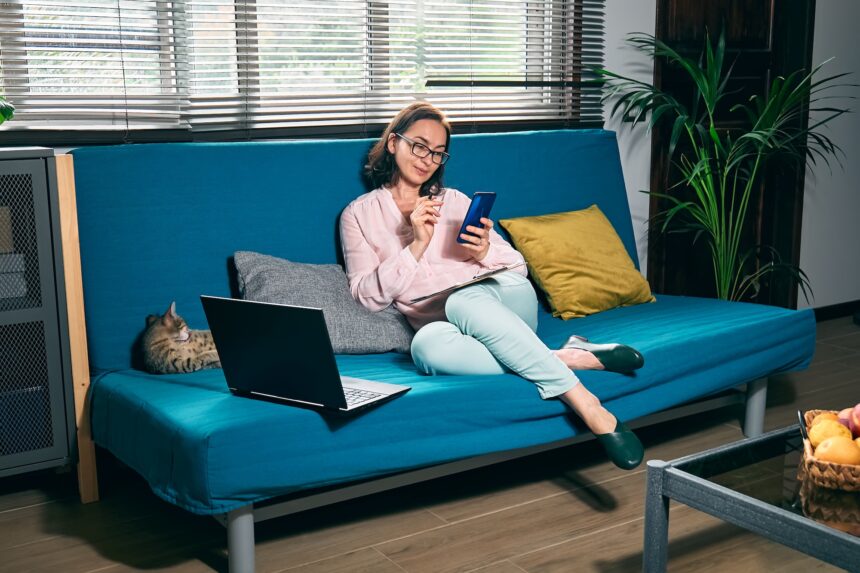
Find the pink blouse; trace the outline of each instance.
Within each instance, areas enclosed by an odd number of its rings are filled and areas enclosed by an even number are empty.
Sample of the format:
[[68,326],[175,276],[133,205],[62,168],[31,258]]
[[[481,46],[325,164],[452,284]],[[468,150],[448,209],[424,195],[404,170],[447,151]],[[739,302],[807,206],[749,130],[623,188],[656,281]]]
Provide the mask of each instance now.
[[[379,311],[393,304],[409,321],[416,330],[428,323],[446,319],[444,308],[447,294],[412,304],[410,300],[445,288],[493,268],[523,262],[523,257],[495,231],[491,231],[489,250],[485,258],[479,262],[473,259],[470,252],[456,242],[458,232],[470,204],[470,198],[455,189],[445,189],[438,197],[443,203],[432,240],[420,261],[416,261],[408,246],[413,242],[413,232],[410,222],[402,215],[389,189],[381,187],[354,200],[343,211],[340,221],[341,238],[351,293],[359,302],[372,311]],[[523,266],[514,270],[526,276],[527,269]]]

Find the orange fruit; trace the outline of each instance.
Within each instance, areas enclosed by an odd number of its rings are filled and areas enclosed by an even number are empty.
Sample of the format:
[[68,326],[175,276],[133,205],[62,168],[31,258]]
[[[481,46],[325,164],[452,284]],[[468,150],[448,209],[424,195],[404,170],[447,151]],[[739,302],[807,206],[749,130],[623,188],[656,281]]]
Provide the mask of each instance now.
[[838,415],[834,412],[822,412],[814,417],[810,424],[810,428],[820,422],[824,420],[831,420],[838,421]]
[[823,440],[815,450],[815,457],[822,461],[844,464],[856,465],[860,465],[860,448],[849,438],[841,436],[835,436]]
[[837,421],[825,419],[809,428],[808,434],[811,445],[816,449],[825,439],[836,436],[841,436],[850,439],[852,438],[851,431],[846,427]]

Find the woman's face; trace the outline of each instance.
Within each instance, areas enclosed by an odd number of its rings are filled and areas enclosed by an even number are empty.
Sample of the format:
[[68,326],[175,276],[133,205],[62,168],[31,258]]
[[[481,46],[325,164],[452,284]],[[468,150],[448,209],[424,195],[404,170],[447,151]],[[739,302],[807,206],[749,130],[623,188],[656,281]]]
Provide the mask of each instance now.
[[[388,151],[394,155],[400,176],[404,183],[413,186],[420,186],[432,177],[439,165],[432,161],[432,154],[428,154],[426,158],[420,158],[412,153],[413,144],[391,133],[388,142]],[[417,121],[401,134],[414,142],[425,145],[432,151],[446,151],[447,131],[441,123],[432,119],[423,119]]]

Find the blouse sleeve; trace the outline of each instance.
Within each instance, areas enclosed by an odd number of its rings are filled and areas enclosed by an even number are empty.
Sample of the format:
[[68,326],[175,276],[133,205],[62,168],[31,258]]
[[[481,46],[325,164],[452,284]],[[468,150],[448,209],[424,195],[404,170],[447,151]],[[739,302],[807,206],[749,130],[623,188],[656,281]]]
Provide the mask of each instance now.
[[352,205],[343,210],[340,221],[341,239],[350,291],[354,298],[371,311],[380,311],[387,307],[410,286],[417,273],[419,266],[408,247],[404,248],[396,255],[380,261],[376,253],[366,239],[361,229]]

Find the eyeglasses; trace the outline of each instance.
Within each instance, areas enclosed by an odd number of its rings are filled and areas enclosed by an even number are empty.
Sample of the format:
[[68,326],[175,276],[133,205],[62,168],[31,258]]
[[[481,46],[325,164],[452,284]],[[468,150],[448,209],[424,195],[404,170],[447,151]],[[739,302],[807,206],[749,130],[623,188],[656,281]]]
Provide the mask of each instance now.
[[411,151],[414,156],[421,158],[426,158],[429,154],[431,157],[431,161],[436,164],[443,165],[450,159],[450,155],[448,153],[440,151],[433,151],[427,146],[419,142],[417,142],[399,133],[395,133],[396,136],[411,144]]

